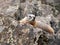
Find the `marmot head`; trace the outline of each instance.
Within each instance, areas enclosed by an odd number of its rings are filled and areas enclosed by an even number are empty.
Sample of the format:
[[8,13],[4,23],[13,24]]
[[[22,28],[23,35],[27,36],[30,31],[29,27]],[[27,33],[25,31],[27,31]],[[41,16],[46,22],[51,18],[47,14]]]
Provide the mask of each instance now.
[[19,24],[24,24],[34,22],[35,20],[35,15],[31,14],[27,14],[27,16],[23,18],[23,19],[19,21],[21,23]]
[[31,14],[28,14],[27,16],[27,20],[30,22],[31,21],[35,21],[35,15]]

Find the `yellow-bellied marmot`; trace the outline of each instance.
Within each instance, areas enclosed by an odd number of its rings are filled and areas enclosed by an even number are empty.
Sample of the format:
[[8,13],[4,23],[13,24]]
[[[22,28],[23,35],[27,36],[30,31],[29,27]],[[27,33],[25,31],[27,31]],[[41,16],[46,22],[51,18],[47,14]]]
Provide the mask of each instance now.
[[54,33],[54,29],[49,25],[42,22],[38,21],[35,20],[35,15],[31,14],[30,14],[24,18],[21,20],[20,19],[20,24],[24,24],[28,23],[35,27],[40,28],[52,34]]

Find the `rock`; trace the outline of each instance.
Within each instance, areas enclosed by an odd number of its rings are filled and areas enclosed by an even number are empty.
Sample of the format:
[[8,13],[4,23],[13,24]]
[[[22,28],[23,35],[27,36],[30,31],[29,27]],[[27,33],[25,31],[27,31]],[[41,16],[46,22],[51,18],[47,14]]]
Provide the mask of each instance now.
[[[7,15],[11,16],[14,15],[14,14],[17,10],[19,6],[19,0],[1,0],[0,3],[0,14],[4,15],[5,16],[9,16]],[[3,6],[2,7],[2,5],[3,5]]]
[[0,26],[0,33],[4,30],[5,26]]
[[0,25],[3,25],[3,22],[1,18],[0,21]]
[[[59,22],[60,19],[58,15],[57,16],[57,17],[54,16],[52,10],[53,7],[49,5],[43,4],[42,4],[40,0],[36,1],[38,0],[0,0],[0,45],[56,45],[60,44],[60,38],[59,40],[60,36],[60,20]],[[39,21],[40,21],[49,25],[55,30],[55,34],[53,35],[50,34],[46,32],[39,28],[36,28],[29,24],[26,24],[21,26],[19,22],[19,20],[20,20],[26,16],[27,14],[31,14],[31,13],[36,15],[36,20]],[[25,8],[27,8],[27,12],[25,15],[24,12]],[[49,2],[49,0],[46,1]],[[50,1],[51,2],[54,0]],[[56,11],[55,13],[57,13]]]

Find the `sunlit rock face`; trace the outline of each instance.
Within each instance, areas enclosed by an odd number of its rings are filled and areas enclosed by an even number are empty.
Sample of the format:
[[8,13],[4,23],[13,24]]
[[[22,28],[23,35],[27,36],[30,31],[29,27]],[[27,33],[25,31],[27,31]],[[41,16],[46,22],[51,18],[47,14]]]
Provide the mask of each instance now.
[[20,1],[18,0],[0,0],[0,14],[4,15],[8,16],[6,15],[12,16],[17,10],[19,6]]
[[[43,0],[39,1],[41,0],[0,0],[0,45],[60,45],[60,14],[59,14],[55,17],[54,17],[52,9],[53,7],[50,5],[44,4],[49,2],[50,2],[50,3],[54,1],[52,0]],[[19,20],[23,19],[27,14],[36,14],[36,19],[34,20],[40,21],[51,26],[55,31],[55,34],[54,35],[50,35],[48,32],[41,30],[43,29],[33,27],[32,25],[28,24],[23,25],[21,26],[19,22]],[[43,1],[44,1],[42,5],[42,2],[40,1]],[[55,1],[58,2],[56,1],[60,2],[58,0]],[[25,10],[28,12],[23,11]],[[30,1],[30,3],[28,2]],[[45,2],[46,1],[48,2]]]
[[59,3],[60,1],[60,0],[55,0],[56,3]]

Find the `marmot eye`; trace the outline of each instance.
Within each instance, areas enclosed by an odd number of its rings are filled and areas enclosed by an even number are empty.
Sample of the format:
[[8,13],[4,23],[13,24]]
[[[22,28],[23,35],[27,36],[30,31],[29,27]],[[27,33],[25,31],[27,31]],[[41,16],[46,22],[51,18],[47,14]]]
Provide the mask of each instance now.
[[28,17],[33,18],[31,16]]
[[31,18],[32,20],[32,16],[28,16],[30,20]]

